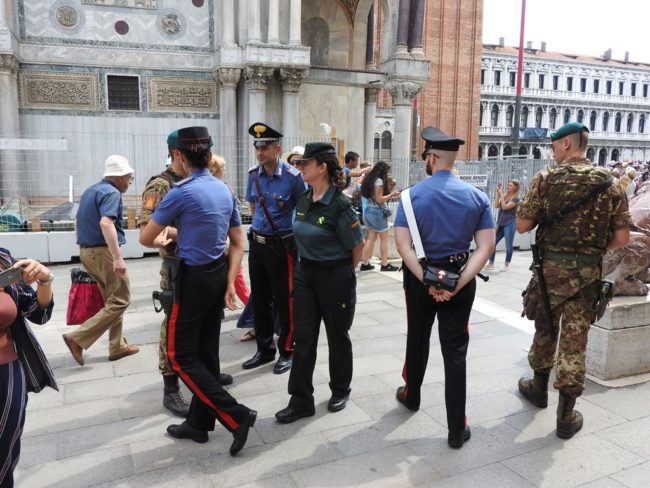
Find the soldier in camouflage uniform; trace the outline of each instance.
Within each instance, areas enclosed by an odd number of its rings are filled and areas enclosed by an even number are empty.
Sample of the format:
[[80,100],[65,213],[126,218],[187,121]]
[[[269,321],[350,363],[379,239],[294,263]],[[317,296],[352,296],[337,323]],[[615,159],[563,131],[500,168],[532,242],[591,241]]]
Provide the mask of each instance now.
[[[519,386],[520,393],[537,407],[546,408],[548,401],[547,390],[550,370],[556,365],[555,388],[559,390],[559,402],[557,412],[557,435],[562,438],[569,438],[582,428],[582,415],[574,409],[576,399],[584,391],[586,346],[589,327],[595,320],[595,307],[600,286],[602,257],[607,251],[628,244],[631,221],[625,194],[616,180],[611,186],[589,199],[580,207],[538,230],[536,243],[539,247],[543,262],[543,271],[550,304],[552,321],[557,340],[551,339],[544,317],[538,281],[533,277],[524,296],[524,311],[528,318],[535,321],[535,334],[528,358],[535,375],[532,379],[520,378]],[[557,166],[534,175],[524,200],[518,206],[516,227],[519,233],[530,231],[546,217],[554,214],[588,194],[608,180],[609,174],[604,168],[594,167],[586,157],[589,130],[582,124],[571,122],[550,135]],[[556,347],[559,352],[555,361]]]
[[[179,156],[177,130],[168,135],[167,141],[171,164],[160,174],[151,178],[144,189],[142,197],[142,206],[139,222],[141,229],[148,223],[153,213],[175,182],[182,180],[186,174]],[[180,392],[178,375],[171,367],[167,353],[167,316],[165,316],[161,325],[159,347],[159,368],[164,380],[164,388],[163,405],[175,415],[181,417],[186,417],[190,406],[183,398]],[[159,253],[161,257],[176,255],[177,251],[176,243],[172,242],[165,247],[159,247]],[[162,290],[171,290],[166,269],[162,265],[160,270],[161,280],[160,285]]]

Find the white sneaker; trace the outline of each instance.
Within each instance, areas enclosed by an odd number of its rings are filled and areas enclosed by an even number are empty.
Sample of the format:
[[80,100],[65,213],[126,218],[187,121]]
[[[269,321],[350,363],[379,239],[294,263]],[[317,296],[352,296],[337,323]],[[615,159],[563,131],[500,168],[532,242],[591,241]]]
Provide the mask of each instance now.
[[489,262],[485,265],[484,269],[487,270],[495,270],[495,265],[493,264],[495,263]]
[[504,263],[503,268],[502,266],[502,271],[507,271],[509,268],[509,263]]

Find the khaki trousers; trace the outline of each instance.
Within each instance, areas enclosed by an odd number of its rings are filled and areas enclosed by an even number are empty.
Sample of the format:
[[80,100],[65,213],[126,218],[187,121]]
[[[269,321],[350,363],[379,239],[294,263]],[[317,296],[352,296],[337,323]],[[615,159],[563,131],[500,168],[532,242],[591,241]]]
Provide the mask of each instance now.
[[128,275],[120,276],[113,271],[113,260],[108,247],[80,248],[80,259],[87,272],[96,280],[105,303],[104,307],[96,314],[85,322],[75,331],[67,336],[86,350],[103,334],[109,330],[109,355],[117,355],[129,346],[122,335],[123,315],[130,302],[130,292]]

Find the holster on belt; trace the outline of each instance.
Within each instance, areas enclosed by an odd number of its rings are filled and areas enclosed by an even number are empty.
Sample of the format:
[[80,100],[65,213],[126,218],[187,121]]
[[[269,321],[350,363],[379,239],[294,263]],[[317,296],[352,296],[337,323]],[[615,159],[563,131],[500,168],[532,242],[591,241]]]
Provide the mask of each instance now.
[[173,292],[170,290],[156,290],[152,292],[152,297],[154,308],[157,314],[158,313],[163,310],[165,314],[168,318],[171,314],[173,306]]

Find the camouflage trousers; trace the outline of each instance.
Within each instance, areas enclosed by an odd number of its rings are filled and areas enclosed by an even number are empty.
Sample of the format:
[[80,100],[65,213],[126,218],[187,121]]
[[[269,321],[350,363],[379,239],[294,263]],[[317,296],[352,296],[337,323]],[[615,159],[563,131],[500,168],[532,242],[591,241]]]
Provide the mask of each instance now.
[[535,321],[535,333],[528,357],[531,368],[536,371],[549,371],[555,364],[556,368],[556,379],[553,387],[575,398],[581,395],[584,389],[586,369],[585,363],[587,342],[590,325],[595,319],[594,307],[596,299],[591,290],[600,279],[600,268],[593,266],[579,266],[575,263],[555,263],[546,261],[544,265],[544,274],[551,306],[553,327],[557,338],[555,341],[550,338],[541,308],[541,300],[535,278],[529,292],[533,294],[529,301],[538,305],[537,310],[532,314]]
[[[159,347],[158,353],[159,359],[159,370],[163,376],[176,375],[176,373],[171,366],[168,355],[167,348],[167,343],[168,317],[164,315],[160,330]],[[172,289],[170,288],[167,270],[162,266],[160,271],[161,279],[160,286],[162,291]]]

